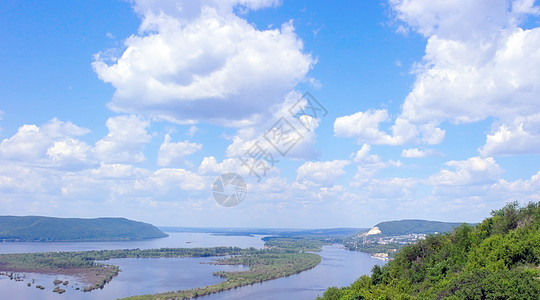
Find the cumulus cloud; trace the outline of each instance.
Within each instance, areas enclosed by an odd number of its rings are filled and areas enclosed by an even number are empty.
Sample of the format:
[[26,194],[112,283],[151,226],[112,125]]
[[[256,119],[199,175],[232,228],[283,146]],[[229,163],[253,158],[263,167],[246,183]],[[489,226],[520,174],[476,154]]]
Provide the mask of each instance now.
[[272,106],[273,115],[270,119],[263,123],[244,127],[237,131],[226,151],[227,157],[243,158],[264,155],[270,167],[283,159],[304,160],[313,160],[319,158],[320,152],[316,146],[317,136],[316,132],[324,117],[326,112],[323,107],[317,107],[312,103],[308,103],[306,94],[302,95],[295,91],[288,93],[283,102]]
[[496,187],[501,188],[501,190],[505,190],[511,192],[535,191],[540,191],[540,171],[529,178],[525,180],[519,179],[515,181],[511,182],[502,179],[497,183]]
[[94,161],[92,155],[92,148],[84,142],[76,139],[70,138],[66,138],[62,140],[54,142],[54,144],[49,148],[48,148],[46,153],[54,165],[61,166],[69,167],[69,168],[78,166],[83,167],[93,163]]
[[372,109],[365,112],[360,111],[351,115],[340,117],[337,118],[334,123],[334,132],[337,137],[346,137],[355,138],[360,142],[369,142],[375,144],[395,144],[396,142],[393,137],[380,130],[379,125],[380,123],[389,121],[389,116],[386,109],[374,110]]
[[96,156],[100,161],[108,163],[139,163],[145,160],[143,152],[145,145],[151,140],[151,136],[147,133],[146,129],[151,123],[139,116],[131,115],[123,115],[110,118],[106,121],[106,125],[109,131],[108,135],[96,143],[94,151]]
[[486,142],[484,146],[479,151],[482,156],[504,155],[527,154],[536,154],[540,153],[540,114],[523,117],[517,117],[510,123],[501,125],[491,133],[487,135]]
[[362,186],[367,186],[372,184],[376,172],[381,169],[391,167],[401,167],[402,163],[398,160],[399,161],[390,160],[386,161],[382,161],[381,157],[375,154],[371,154],[371,146],[367,144],[363,144],[361,148],[357,152],[352,154],[353,160],[357,165],[357,170],[355,174],[350,181],[350,185],[355,187]]
[[[488,143],[483,150],[483,155],[500,152],[496,148],[513,146],[493,146],[504,140],[504,136],[515,119],[525,117],[537,111],[540,102],[540,73],[534,71],[540,68],[540,28],[522,29],[519,24],[530,14],[538,14],[539,10],[534,1],[526,0],[508,1],[500,0],[468,1],[464,0],[452,1],[390,0],[391,5],[396,14],[397,19],[404,22],[400,25],[413,29],[427,38],[425,54],[421,62],[415,65],[416,82],[402,105],[402,111],[395,121],[406,123],[413,127],[421,127],[428,123],[433,131],[444,122],[467,123],[493,118],[507,125],[488,139]],[[521,133],[522,143],[530,143],[533,136],[527,137]],[[442,140],[439,131],[439,138],[436,133],[431,143]],[[430,143],[430,138],[423,142]],[[516,131],[514,136],[521,135]]]
[[90,169],[90,173],[93,178],[106,179],[133,179],[144,175],[146,172],[144,169],[135,167],[129,164],[125,164],[115,163],[116,164],[101,163],[99,167],[94,169]]
[[52,163],[59,165],[71,162],[86,162],[90,151],[90,147],[84,143],[73,138],[84,135],[90,131],[88,129],[79,127],[70,122],[64,122],[54,118],[40,127],[36,125],[24,125],[19,128],[16,134],[9,138],[3,140],[0,144],[0,158],[7,160],[18,161],[32,164],[49,165]]
[[317,185],[329,186],[333,185],[334,181],[345,173],[343,168],[350,164],[350,161],[346,160],[332,160],[334,161],[312,162],[307,162],[300,166],[297,170],[297,181],[302,182],[307,181]]
[[360,111],[351,115],[336,118],[334,125],[334,132],[336,136],[354,138],[360,143],[367,143],[379,145],[401,145],[407,143],[418,142],[430,144],[439,144],[443,139],[445,134],[444,130],[437,128],[433,122],[429,122],[418,126],[411,123],[407,120],[402,118],[397,118],[391,127],[392,135],[380,129],[380,124],[390,122],[391,119],[386,109],[381,109],[377,110],[371,109],[364,112]]
[[357,163],[368,164],[378,164],[381,160],[379,156],[374,154],[370,154],[371,148],[371,146],[367,144],[363,144],[360,150],[358,150],[354,156],[354,157],[353,161]]
[[402,157],[409,158],[420,158],[436,156],[440,156],[444,155],[440,152],[436,150],[432,149],[423,149],[413,148],[409,148],[407,149],[403,149],[401,155]]
[[178,142],[171,142],[171,138],[169,134],[165,134],[164,140],[159,149],[157,162],[159,166],[170,166],[174,164],[186,164],[185,157],[198,151],[202,149],[202,145],[197,143],[192,143],[188,141]]
[[248,170],[242,167],[240,161],[236,159],[229,158],[225,159],[221,162],[218,162],[216,158],[212,156],[204,157],[200,164],[198,169],[198,173],[202,175],[217,175],[225,173],[237,173],[241,175],[246,175]]
[[[144,187],[153,191],[156,190],[161,190],[162,193],[164,189],[169,190],[173,187],[179,187],[183,190],[188,191],[203,190],[206,186],[205,181],[202,177],[187,170],[183,169],[178,169],[166,168],[164,169],[160,169],[156,171],[150,176],[149,175],[148,181],[139,181],[137,187],[140,188]],[[145,183],[149,183],[149,186],[145,186]]]
[[280,29],[259,30],[233,12],[235,8],[256,9],[278,5],[279,1],[248,0],[234,1],[160,1],[138,0],[133,3],[142,20],[138,34],[130,36],[125,42],[125,50],[120,58],[109,64],[103,54],[97,54],[93,67],[101,80],[112,84],[116,90],[112,100],[108,105],[112,111],[142,114],[179,123],[194,123],[202,121],[235,126],[250,124],[267,114],[270,106],[282,102],[284,97],[306,74],[315,62],[311,55],[303,53],[303,43],[295,34],[292,22],[284,23]]
[[433,175],[428,179],[428,183],[435,186],[442,185],[455,186],[478,185],[494,183],[499,179],[503,172],[503,170],[492,157],[483,158],[481,157],[474,157],[461,161],[450,161],[444,164],[452,169],[445,168],[439,171],[438,173]]

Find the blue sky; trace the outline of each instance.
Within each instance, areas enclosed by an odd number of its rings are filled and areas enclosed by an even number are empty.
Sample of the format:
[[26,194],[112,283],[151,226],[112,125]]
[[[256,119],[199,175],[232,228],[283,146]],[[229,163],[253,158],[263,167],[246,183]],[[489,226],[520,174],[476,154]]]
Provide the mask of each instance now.
[[[385,220],[412,218],[476,222],[510,201],[539,201],[540,192],[540,4],[532,0],[380,1],[343,1],[330,4],[326,1],[234,0],[165,1],[137,0],[133,1],[53,1],[5,1],[0,4],[0,174],[0,214],[75,217],[121,216],[160,225],[246,227],[368,227]],[[247,196],[239,206],[225,208],[214,201],[211,185],[219,175],[230,172],[240,174],[247,184]],[[308,92],[326,109],[326,114],[311,114],[304,93]],[[291,124],[295,129],[283,135],[281,124]],[[253,155],[254,144],[260,146],[265,155]],[[245,165],[258,165],[257,175]]]

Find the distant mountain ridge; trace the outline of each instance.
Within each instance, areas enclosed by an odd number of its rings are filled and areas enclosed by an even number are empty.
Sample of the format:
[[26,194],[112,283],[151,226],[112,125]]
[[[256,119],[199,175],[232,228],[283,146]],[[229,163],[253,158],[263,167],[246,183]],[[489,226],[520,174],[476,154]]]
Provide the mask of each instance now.
[[404,235],[414,233],[419,234],[423,234],[442,233],[451,232],[455,228],[464,223],[462,222],[444,222],[438,221],[416,220],[402,220],[381,222],[375,226],[381,231],[383,235],[390,236]]
[[363,228],[335,228],[315,229],[281,228],[223,228],[201,227],[185,227],[163,226],[158,226],[159,229],[165,232],[180,232],[203,233],[211,233],[217,235],[231,235],[240,236],[267,235],[294,236],[322,236],[348,236],[356,233],[356,232],[369,229]]
[[114,241],[137,240],[164,237],[169,236],[151,224],[125,219],[127,218],[96,218],[92,219],[72,218],[61,218],[37,216],[0,216],[0,241],[110,241]]

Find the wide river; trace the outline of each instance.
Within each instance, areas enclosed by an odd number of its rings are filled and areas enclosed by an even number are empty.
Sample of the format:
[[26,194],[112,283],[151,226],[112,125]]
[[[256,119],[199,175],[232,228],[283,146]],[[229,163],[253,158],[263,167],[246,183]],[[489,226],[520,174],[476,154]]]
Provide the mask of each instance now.
[[[5,276],[0,276],[0,299],[45,299],[50,300],[77,299],[115,299],[135,295],[148,294],[215,284],[224,280],[211,274],[216,271],[244,270],[244,266],[228,266],[205,264],[216,258],[128,258],[110,260],[106,262],[120,266],[122,272],[102,289],[86,293],[74,288],[85,286],[75,278],[61,275],[26,274],[23,281],[16,282]],[[322,262],[314,268],[298,274],[199,298],[204,300],[225,299],[313,299],[322,294],[328,287],[349,285],[360,276],[369,273],[373,265],[384,263],[368,254],[344,250],[337,245],[323,247],[322,252],[318,253],[322,258]],[[230,246],[263,248],[264,243],[259,236],[219,236],[206,233],[169,233],[169,237],[142,241],[122,242],[80,242],[24,243],[0,243],[0,253],[101,250],[106,249],[147,249],[167,247],[201,247]],[[64,294],[52,293],[54,278],[69,281]],[[35,284],[44,286],[45,290],[36,289]],[[26,286],[29,281],[33,283],[31,287]]]

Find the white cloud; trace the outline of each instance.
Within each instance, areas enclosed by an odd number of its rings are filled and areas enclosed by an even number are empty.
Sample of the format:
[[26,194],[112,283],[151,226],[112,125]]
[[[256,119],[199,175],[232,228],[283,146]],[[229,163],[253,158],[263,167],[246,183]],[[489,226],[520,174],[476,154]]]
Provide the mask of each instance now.
[[198,173],[202,175],[212,175],[216,176],[225,173],[237,173],[241,175],[246,175],[249,170],[246,168],[242,167],[241,162],[237,159],[228,158],[219,163],[215,157],[212,156],[208,157],[204,157],[200,164],[198,169]]
[[501,179],[490,187],[490,194],[494,200],[499,200],[496,202],[496,206],[500,207],[510,201],[517,201],[521,203],[534,202],[540,201],[540,171],[526,179],[520,179],[513,181],[509,181]]
[[357,167],[356,173],[354,175],[351,179],[349,183],[350,187],[367,187],[371,186],[375,182],[382,180],[376,178],[375,175],[378,171],[384,168],[393,167],[401,167],[402,163],[399,161],[390,160],[386,162],[379,161],[371,163],[360,163]]
[[[70,122],[64,122],[54,118],[40,127],[35,125],[24,125],[19,128],[16,134],[9,138],[3,140],[0,144],[0,158],[28,163],[46,165],[50,164],[49,158],[54,160],[55,163],[60,163],[65,159],[71,160],[75,159],[86,160],[87,153],[89,149],[87,145],[72,138],[87,134],[90,130],[79,127]],[[69,145],[72,148],[68,149]]]
[[310,111],[309,106],[314,104],[308,104],[305,97],[295,91],[291,91],[285,98],[282,103],[277,104],[272,107],[273,117],[266,121],[239,129],[236,134],[232,139],[232,143],[227,148],[226,153],[228,157],[249,157],[258,147],[267,154],[267,161],[277,163],[283,159],[308,160],[313,160],[318,158],[320,153],[316,146],[317,135],[316,131],[323,119],[323,113],[316,109]]
[[389,0],[394,9],[399,19],[405,22],[407,26],[411,27],[426,37],[437,35],[445,38],[460,39],[472,39],[485,36],[480,33],[488,33],[496,31],[501,27],[505,25],[507,21],[507,1],[503,0],[473,1],[462,0],[452,1],[436,0],[432,1],[410,0]]
[[85,143],[76,139],[70,138],[66,138],[63,140],[54,142],[54,144],[49,148],[48,148],[46,153],[54,165],[72,167],[78,166],[83,167],[91,164],[95,161],[92,158],[92,148]]
[[[415,65],[416,81],[412,89],[402,106],[402,110],[396,121],[396,126],[401,122],[420,128],[428,123],[433,135],[422,138],[424,143],[435,144],[441,141],[445,133],[438,127],[444,122],[451,122],[456,124],[480,121],[491,117],[505,124],[504,130],[516,119],[536,113],[540,104],[540,74],[534,70],[540,69],[540,27],[525,30],[519,27],[520,23],[529,14],[539,14],[539,8],[530,0],[509,1],[499,0],[470,1],[464,0],[451,1],[390,0],[397,17],[403,24],[427,37],[427,44],[423,61]],[[497,136],[488,137],[488,143],[501,141],[503,132]],[[483,155],[499,152],[487,144]],[[533,137],[521,136],[528,145]],[[423,130],[418,130],[417,135]]]
[[[484,41],[470,42],[443,39],[437,36],[429,37],[423,64],[413,89],[406,99],[400,117],[416,124],[449,121],[455,123],[469,123],[492,117],[507,119],[520,114],[528,114],[538,107],[540,92],[540,75],[531,70],[540,67],[540,29],[524,30],[518,28],[507,32],[496,41]],[[488,43],[480,46],[479,43]]]
[[353,161],[358,164],[356,173],[352,178],[349,184],[354,187],[365,186],[369,185],[373,182],[375,173],[379,170],[384,168],[393,167],[401,167],[402,163],[399,161],[389,160],[385,162],[381,160],[380,156],[375,154],[371,154],[371,146],[367,144],[363,144],[360,150],[350,155],[353,157]]
[[[181,169],[159,169],[150,176],[146,182],[150,182],[154,187],[149,187],[153,190],[161,190],[162,193],[164,189],[170,189],[175,186],[187,191],[201,190],[208,186],[205,183],[205,181],[202,177],[187,170]],[[138,187],[144,186],[144,184],[139,184]]]
[[300,166],[297,171],[297,181],[302,182],[306,181],[318,185],[330,186],[333,185],[334,181],[345,173],[343,168],[350,164],[350,161],[346,160],[332,160],[334,161],[314,162],[307,162]]
[[[250,148],[254,147],[254,143],[265,143],[263,137],[264,131],[258,129],[253,127],[248,127],[238,130],[235,136],[232,137],[232,143],[227,147],[226,152],[227,157],[239,157],[244,155]],[[265,144],[263,147],[269,151],[272,150]]]
[[370,154],[371,148],[371,146],[367,144],[363,144],[360,150],[358,150],[354,156],[354,157],[353,161],[357,163],[368,164],[377,164],[381,161],[379,156],[374,154]]
[[251,9],[258,9],[279,4],[279,1],[140,1],[135,1],[135,9],[142,19],[138,35],[133,35],[125,41],[126,49],[120,58],[108,66],[103,55],[96,55],[93,67],[100,79],[113,85],[116,91],[112,100],[108,105],[113,111],[148,115],[179,123],[193,123],[204,121],[236,126],[243,126],[254,122],[262,115],[268,114],[268,108],[282,100],[306,74],[315,62],[311,55],[302,53],[303,44],[294,31],[292,22],[284,23],[280,29],[259,30],[245,20],[233,13],[233,8],[238,6]]
[[143,152],[145,145],[151,140],[151,136],[146,132],[146,128],[150,125],[149,121],[144,120],[142,117],[133,115],[125,116],[110,117],[105,123],[109,131],[108,135],[96,143],[95,148],[95,156],[102,161],[108,163],[136,163],[143,162],[145,159]]
[[369,184],[364,186],[364,188],[368,194],[368,199],[373,200],[377,199],[392,203],[399,202],[409,201],[413,200],[414,191],[414,187],[418,184],[418,180],[411,178],[386,178],[384,179],[374,179],[369,182]]
[[191,137],[195,136],[196,133],[199,132],[199,128],[197,126],[191,125],[193,126],[190,126],[188,131],[187,131],[186,135]]
[[446,163],[447,166],[455,170],[443,169],[436,174],[432,175],[428,180],[429,184],[436,186],[442,185],[443,186],[452,186],[481,185],[493,183],[501,177],[503,170],[492,157],[483,158],[479,157],[473,157],[462,161],[450,161]]
[[408,149],[403,149],[401,155],[402,157],[409,158],[420,158],[436,156],[440,156],[444,155],[440,152],[436,150],[432,149],[426,149],[410,148]]
[[133,179],[145,175],[145,173],[149,173],[144,169],[135,167],[131,165],[127,164],[113,164],[101,163],[99,167],[95,169],[91,169],[90,172],[93,178],[104,179]]
[[202,145],[197,143],[192,143],[188,141],[180,142],[171,142],[171,138],[169,134],[166,134],[163,142],[160,147],[158,154],[158,159],[157,164],[160,166],[170,166],[176,164],[186,164],[185,157],[198,151],[202,149]]
[[[507,181],[503,179],[499,180],[500,181],[493,185],[493,188],[498,191],[512,194],[519,193],[528,192],[532,192],[536,193],[536,199],[540,198],[540,171],[529,178],[525,180],[521,179],[514,181]],[[524,199],[519,199],[522,201]]]
[[40,168],[35,168],[24,166],[19,163],[11,162],[3,162],[0,171],[0,197],[5,199],[10,196],[17,195],[34,195],[33,199],[39,198],[48,193],[54,185],[50,183],[50,176],[47,176],[46,169]]
[[520,14],[524,14],[539,15],[540,13],[540,8],[536,6],[534,6],[535,2],[535,0],[517,0],[519,1],[514,1],[512,4],[512,11],[515,13]]
[[393,126],[391,127],[392,135],[391,135],[380,129],[380,124],[392,121],[386,109],[375,110],[371,109],[364,112],[360,111],[351,115],[336,118],[334,125],[334,132],[336,136],[354,138],[360,143],[367,143],[379,145],[400,145],[413,142],[420,142],[430,144],[439,144],[443,139],[445,134],[444,130],[437,128],[433,122],[429,122],[420,126],[412,124],[408,120],[401,118],[397,118]]
[[487,134],[486,143],[479,151],[482,156],[505,155],[530,154],[536,154],[540,153],[540,114],[536,114],[536,115],[524,117],[517,117],[509,124],[502,124],[490,134]]
[[389,116],[386,109],[382,109],[378,110],[369,110],[365,112],[360,111],[354,114],[336,118],[334,125],[334,132],[337,137],[348,137],[356,138],[360,142],[366,142],[376,144],[395,144],[396,142],[393,137],[380,130],[379,125],[380,123],[389,121]]

